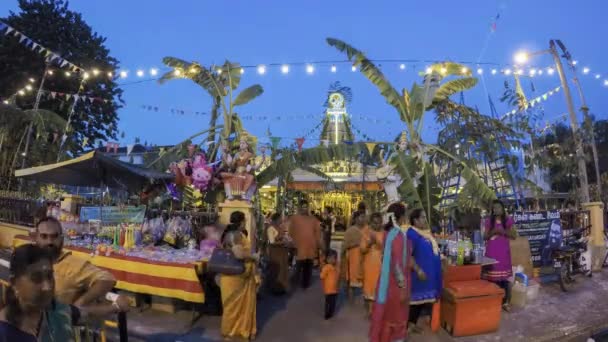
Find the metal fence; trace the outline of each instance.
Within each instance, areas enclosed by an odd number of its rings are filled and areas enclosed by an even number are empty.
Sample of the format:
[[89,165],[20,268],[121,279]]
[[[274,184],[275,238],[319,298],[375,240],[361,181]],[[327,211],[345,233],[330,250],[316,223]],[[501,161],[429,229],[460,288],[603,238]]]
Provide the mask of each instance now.
[[10,197],[0,197],[0,221],[13,224],[28,226],[33,226],[35,213],[41,208],[43,204],[35,200]]

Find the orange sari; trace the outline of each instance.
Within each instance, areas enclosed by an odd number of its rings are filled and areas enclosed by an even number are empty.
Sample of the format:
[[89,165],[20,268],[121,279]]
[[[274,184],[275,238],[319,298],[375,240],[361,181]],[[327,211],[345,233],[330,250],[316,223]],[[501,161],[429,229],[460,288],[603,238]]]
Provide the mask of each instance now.
[[367,227],[362,230],[362,237],[360,247],[363,259],[363,295],[366,300],[375,300],[376,288],[378,280],[380,275],[382,262],[384,233],[383,231],[375,231],[368,227]]
[[363,275],[362,272],[362,260],[360,247],[361,241],[361,229],[356,226],[351,226],[345,233],[343,243],[342,253],[343,259],[342,263],[344,266],[345,271],[344,278],[349,287],[361,288]]

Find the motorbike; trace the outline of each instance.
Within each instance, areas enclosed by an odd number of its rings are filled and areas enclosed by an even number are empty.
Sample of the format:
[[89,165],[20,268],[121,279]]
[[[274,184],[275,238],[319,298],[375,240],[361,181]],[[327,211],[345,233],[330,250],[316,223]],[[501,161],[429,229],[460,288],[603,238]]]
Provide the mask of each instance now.
[[591,278],[591,254],[588,245],[589,241],[588,237],[583,234],[587,229],[574,229],[571,235],[564,236],[560,247],[552,250],[553,271],[557,276],[560,287],[565,293],[571,290],[575,281],[574,276],[577,274],[582,274]]

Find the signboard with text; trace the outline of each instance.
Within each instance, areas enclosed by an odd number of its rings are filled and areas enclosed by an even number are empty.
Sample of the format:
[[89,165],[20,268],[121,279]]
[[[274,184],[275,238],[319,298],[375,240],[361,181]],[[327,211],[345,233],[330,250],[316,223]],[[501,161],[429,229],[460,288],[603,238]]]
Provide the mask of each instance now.
[[139,224],[143,223],[145,216],[146,206],[126,206],[122,207],[116,206],[105,206],[103,207],[81,207],[80,214],[80,218],[81,222],[86,222],[90,220],[102,220],[104,225],[105,224],[134,223]]
[[539,267],[551,264],[551,249],[560,247],[562,239],[562,233],[560,215],[559,211],[555,210],[553,211],[523,212],[515,212],[513,216],[515,224],[514,226],[517,230],[519,236],[526,237],[529,241],[533,266]]

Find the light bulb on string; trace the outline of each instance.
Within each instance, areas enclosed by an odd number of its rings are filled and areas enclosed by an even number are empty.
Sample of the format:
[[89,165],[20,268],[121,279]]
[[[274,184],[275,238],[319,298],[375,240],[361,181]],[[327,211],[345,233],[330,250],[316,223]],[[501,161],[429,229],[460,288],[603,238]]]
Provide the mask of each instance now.
[[543,75],[543,70],[541,69],[539,69],[538,72],[539,75]]
[[332,73],[336,73],[337,71],[337,67],[334,65],[332,65],[330,69]]
[[25,86],[25,89],[29,91],[33,90],[32,89],[31,84],[30,86],[29,84]]
[[33,78],[29,78],[29,82],[32,83],[36,82],[35,81],[35,79]]
[[577,60],[573,60],[572,63],[572,65],[577,65],[578,63],[578,61]]
[[477,70],[477,74],[482,75],[483,73],[483,69],[482,68],[478,68]]
[[[445,75],[447,72],[447,68],[445,67],[441,67],[440,72]],[[430,67],[426,69],[426,73],[428,74],[432,73],[432,69]]]
[[590,72],[590,68],[586,67],[583,68],[583,73],[586,74],[588,74]]
[[512,69],[505,69],[504,71],[505,75],[510,75],[512,71],[510,70]]
[[127,71],[120,71],[120,77],[124,79],[125,77],[126,79],[128,75]]
[[496,69],[492,69],[491,72],[492,75],[494,75],[498,72],[497,71]]
[[216,71],[218,75],[221,75],[223,71],[221,68],[218,68]]
[[244,74],[245,71],[244,68],[240,68],[240,73],[243,74]]
[[405,70],[406,67],[405,64],[400,64],[399,68],[402,70]]
[[153,68],[151,69],[150,70],[150,75],[155,76],[158,74],[158,70],[154,68]]
[[314,72],[314,66],[312,65],[307,65],[306,70],[307,73],[309,74],[313,74]]
[[356,70],[357,72],[357,67],[353,65],[351,68],[351,71],[355,72]]
[[596,74],[595,77],[597,79],[598,79],[602,76],[600,74]]
[[83,75],[83,79],[85,79],[85,80],[89,78],[90,76],[88,72],[85,72]]
[[263,65],[259,65],[257,68],[257,70],[258,74],[262,75],[266,73],[266,67]]
[[53,75],[54,74],[53,70],[48,70],[47,74],[49,75]]
[[289,66],[285,64],[281,66],[281,73],[283,74],[285,74],[289,73]]
[[604,80],[604,84],[603,82],[604,86],[608,86],[608,80]]
[[467,67],[463,67],[461,70],[462,75],[463,74],[467,74],[468,73],[468,69]]
[[537,71],[535,70],[537,69],[531,69],[529,70],[529,74],[532,78],[533,77],[535,76]]
[[20,95],[25,95],[25,92],[23,90],[19,90],[18,93]]
[[550,68],[548,68],[547,72],[549,75],[553,75],[555,71],[551,66]]
[[111,78],[113,77],[113,73],[112,72],[108,72],[107,75],[110,79]]
[[92,72],[94,76],[98,76],[100,72],[98,69],[93,69]]
[[68,77],[72,76],[72,73],[68,71],[66,71],[65,74],[66,77]]
[[144,74],[143,70],[137,70],[136,74],[137,74],[138,77],[143,77],[144,75]]
[[[427,67],[425,69],[425,73],[427,74],[431,74],[433,70],[431,69],[433,68]],[[444,69],[443,67],[442,70]]]

